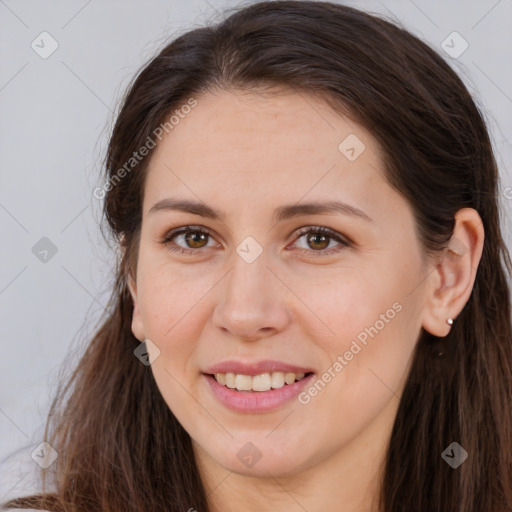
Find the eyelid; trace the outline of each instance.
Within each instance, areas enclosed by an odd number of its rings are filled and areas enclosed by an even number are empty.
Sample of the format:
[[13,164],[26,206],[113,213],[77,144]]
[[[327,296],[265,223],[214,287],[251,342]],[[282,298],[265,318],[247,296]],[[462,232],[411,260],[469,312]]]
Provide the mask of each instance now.
[[328,235],[329,237],[347,245],[354,245],[354,242],[348,237],[340,233],[333,229],[324,226],[312,225],[308,225],[296,229],[293,233],[296,237],[300,237],[305,234],[311,232],[316,233],[320,233]]
[[169,245],[174,237],[191,232],[197,232],[207,234],[210,238],[214,238],[210,230],[203,226],[197,225],[185,225],[172,229],[165,234],[160,242],[170,250],[182,253],[196,253],[201,251],[201,249],[186,248],[178,246],[176,247],[170,247]]
[[[188,232],[196,232],[203,233],[214,239],[210,230],[200,225],[185,225],[169,230],[160,242],[173,252],[187,253],[190,254],[204,252],[204,248],[195,249],[191,248],[185,248],[180,246],[174,247],[169,246],[173,238]],[[294,239],[292,243],[294,243],[304,235],[308,233],[321,234],[325,234],[331,239],[336,241],[342,248],[353,247],[354,243],[350,238],[330,228],[316,225],[307,225],[293,230]],[[333,248],[316,251],[312,249],[305,249],[299,248],[293,250],[301,252],[314,257],[328,256],[334,253],[340,252],[341,249]]]
[[294,231],[294,243],[303,236],[308,233],[321,234],[325,234],[332,240],[338,242],[338,246],[333,248],[316,251],[312,249],[304,249],[300,248],[292,250],[300,252],[308,257],[327,257],[339,253],[344,249],[355,246],[351,239],[332,229],[322,226],[309,225],[299,228]]

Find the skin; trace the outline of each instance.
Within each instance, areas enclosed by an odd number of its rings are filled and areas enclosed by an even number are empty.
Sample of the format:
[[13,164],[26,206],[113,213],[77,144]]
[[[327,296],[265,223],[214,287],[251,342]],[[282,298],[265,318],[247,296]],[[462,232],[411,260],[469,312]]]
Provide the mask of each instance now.
[[[456,318],[469,298],[482,250],[484,235],[480,218],[473,209],[459,210],[454,231],[455,249],[428,259],[419,241],[410,204],[385,181],[381,150],[373,136],[363,127],[337,114],[318,98],[285,91],[271,95],[230,90],[196,96],[198,105],[163,139],[151,157],[145,187],[138,264],[129,281],[134,304],[132,331],[139,340],[150,339],[160,351],[151,368],[163,398],[190,436],[212,511],[294,511],[341,510],[350,512],[377,511],[380,468],[421,327],[440,337],[449,334],[448,318]],[[270,413],[249,414],[230,411],[217,401],[201,374],[209,365],[230,359],[246,361],[273,359],[313,368],[319,378],[346,351],[361,332],[373,325],[397,302],[402,308],[306,405],[295,400]],[[273,210],[281,205],[312,201],[340,200],[362,210],[371,220],[341,213],[310,214],[278,222],[272,221]],[[170,209],[148,213],[155,203],[169,197],[203,202],[225,213],[222,221]],[[191,250],[190,254],[173,253],[162,241],[172,229],[188,225],[204,227],[211,234],[195,242],[179,235],[173,239],[174,246]],[[349,134],[355,134],[366,146],[356,161],[349,161],[337,148]],[[326,227],[353,241],[348,247],[332,238],[318,239],[311,234],[295,235],[302,226]],[[235,250],[250,235],[264,250],[254,262],[248,264]],[[249,441],[261,452],[261,459],[249,469],[237,458],[237,452]]]

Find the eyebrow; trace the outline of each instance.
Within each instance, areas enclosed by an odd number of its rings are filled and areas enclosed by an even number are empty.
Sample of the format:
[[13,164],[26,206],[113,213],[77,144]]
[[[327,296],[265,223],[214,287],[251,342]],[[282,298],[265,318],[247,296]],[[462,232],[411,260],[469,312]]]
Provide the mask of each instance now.
[[[315,201],[313,202],[284,205],[278,208],[274,211],[273,218],[275,222],[279,222],[303,215],[310,215],[336,213],[358,217],[370,222],[373,221],[365,212],[358,208],[343,202],[337,201]],[[211,219],[224,221],[226,217],[225,213],[200,202],[170,198],[166,198],[155,203],[149,210],[148,215],[159,211],[174,210],[206,217]]]

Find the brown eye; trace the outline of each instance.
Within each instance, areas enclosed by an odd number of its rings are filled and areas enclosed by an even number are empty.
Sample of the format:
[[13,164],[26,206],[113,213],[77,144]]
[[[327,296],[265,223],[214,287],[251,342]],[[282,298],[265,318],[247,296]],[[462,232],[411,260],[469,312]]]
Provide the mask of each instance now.
[[[352,246],[352,243],[337,232],[325,227],[307,227],[301,229],[297,235],[297,240],[304,239],[305,245],[298,249],[308,256],[321,256],[339,252],[345,248]],[[165,237],[161,243],[170,250],[177,253],[198,254],[203,253],[203,249],[216,246],[215,241],[209,232],[204,229],[200,226],[186,226],[171,231]],[[213,244],[209,244],[210,240]]]
[[162,244],[172,251],[182,253],[201,253],[203,248],[211,247],[215,246],[207,242],[214,241],[210,234],[201,227],[188,226],[170,231],[162,241]]
[[330,239],[330,237],[317,233],[313,233],[307,237],[307,242],[310,246],[311,248],[316,249],[322,250],[328,247]]
[[208,234],[203,232],[195,231],[191,231],[183,237],[190,248],[200,248],[205,246],[207,242]]
[[297,240],[303,240],[302,247],[298,246],[300,251],[308,256],[319,256],[328,255],[339,252],[345,248],[353,246],[351,242],[338,233],[328,228],[322,227],[306,227],[300,229],[296,236],[298,236]]

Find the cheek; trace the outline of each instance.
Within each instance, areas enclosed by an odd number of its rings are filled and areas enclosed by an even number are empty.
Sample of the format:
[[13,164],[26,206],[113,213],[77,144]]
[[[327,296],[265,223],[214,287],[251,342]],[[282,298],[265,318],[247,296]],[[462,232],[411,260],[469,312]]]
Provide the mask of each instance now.
[[353,340],[358,340],[363,344],[385,330],[390,330],[390,326],[397,323],[397,318],[401,314],[398,310],[403,309],[402,301],[404,296],[402,276],[391,275],[394,272],[376,272],[370,269],[352,270],[344,269],[336,274],[331,274],[323,280],[319,278],[297,282],[294,290],[308,308],[301,307],[301,323],[308,322],[307,331],[316,333],[315,337],[332,359],[348,350]]
[[[309,325],[312,330],[313,322],[323,330],[317,330],[316,342],[328,356],[324,361],[325,370],[337,375],[343,373],[344,384],[339,383],[340,389],[361,390],[365,388],[368,393],[374,385],[384,387],[379,377],[394,390],[405,372],[420,329],[420,304],[422,291],[418,277],[422,271],[418,262],[393,262],[393,258],[383,258],[380,262],[364,268],[354,268],[350,273],[344,269],[332,279],[317,280],[316,284],[304,282],[300,290],[312,312],[308,318],[314,318]],[[334,361],[339,361],[342,367],[333,368]],[[395,271],[399,266],[400,272]]]
[[195,279],[182,273],[179,268],[171,268],[161,265],[147,265],[139,276],[139,306],[145,329],[146,337],[152,340],[160,349],[162,358],[168,364],[172,363],[173,367],[183,367],[184,359],[193,351],[197,342],[201,335],[202,326],[205,322],[204,299],[215,283],[214,277]]
[[179,268],[171,268],[167,265],[147,265],[140,275],[139,302],[145,329],[146,337],[155,343],[160,351],[158,358],[150,366],[160,392],[167,405],[182,423],[193,425],[193,419],[204,413],[191,398],[198,371],[195,357],[206,317],[204,297],[213,284],[201,279],[192,279],[180,272]]
[[[333,415],[341,417],[349,410],[353,411],[360,410],[362,416],[371,417],[379,411],[387,401],[400,393],[400,387],[405,380],[421,324],[419,315],[422,290],[416,277],[422,270],[404,265],[400,273],[390,270],[353,276],[341,285],[332,286],[329,293],[331,300],[323,303],[324,318],[336,335],[324,338],[322,345],[330,357],[321,380],[328,381],[328,392],[324,393],[319,406],[332,411]],[[332,401],[345,404],[343,411],[328,407]]]

